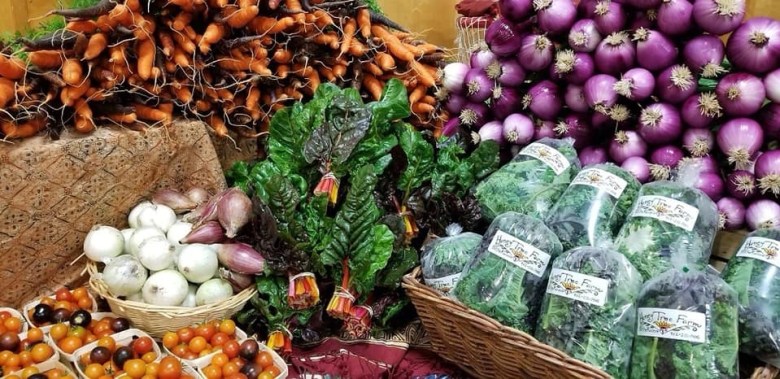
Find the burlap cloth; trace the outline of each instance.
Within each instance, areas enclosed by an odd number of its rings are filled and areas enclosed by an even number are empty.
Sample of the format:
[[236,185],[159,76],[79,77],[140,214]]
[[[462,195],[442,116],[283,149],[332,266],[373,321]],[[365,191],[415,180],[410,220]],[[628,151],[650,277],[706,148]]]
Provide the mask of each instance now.
[[50,292],[58,287],[84,282],[80,276],[85,264],[84,258],[70,265],[81,253],[85,234],[97,223],[126,228],[126,216],[130,208],[157,189],[166,187],[183,190],[195,185],[214,192],[226,186],[220,162],[205,126],[199,122],[182,121],[165,128],[151,129],[144,133],[111,127],[102,128],[88,136],[63,135],[60,140],[53,141],[47,137],[38,137],[11,144],[0,144],[0,306],[19,307],[39,295]]

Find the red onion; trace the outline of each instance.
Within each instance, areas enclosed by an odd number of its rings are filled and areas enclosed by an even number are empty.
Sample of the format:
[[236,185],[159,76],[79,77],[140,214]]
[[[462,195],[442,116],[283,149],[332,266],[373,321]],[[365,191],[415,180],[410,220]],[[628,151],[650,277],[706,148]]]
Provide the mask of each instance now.
[[679,113],[675,107],[669,104],[663,103],[653,103],[646,107],[641,113],[637,130],[642,138],[647,142],[651,144],[660,144],[672,142],[679,137],[682,131],[682,127]]
[[599,130],[606,129],[607,126],[614,126],[610,117],[609,112],[609,107],[603,112],[592,112],[591,119],[591,128],[595,130]]
[[517,110],[521,103],[521,98],[517,90],[512,88],[497,86],[493,92],[491,108],[493,114],[497,119],[502,120]]
[[252,203],[251,199],[241,190],[237,188],[231,188],[222,196],[217,205],[218,222],[225,228],[225,235],[229,238],[235,238],[238,232],[243,226],[249,222],[251,217]]
[[478,68],[485,69],[499,58],[491,51],[485,47],[481,48],[472,53],[470,60],[470,65],[471,69],[476,69]]
[[652,95],[655,87],[655,79],[652,73],[646,69],[642,68],[633,68],[623,74],[621,80],[617,81],[613,87],[616,93],[625,97],[631,100],[640,101],[647,99]]
[[681,115],[684,122],[688,125],[694,128],[704,128],[710,126],[713,122],[721,116],[721,107],[716,95],[712,92],[706,92],[694,95],[688,98],[683,104],[681,108]]
[[600,0],[580,0],[578,6],[578,11],[586,18],[592,18],[595,14],[596,6]]
[[754,202],[746,209],[746,221],[748,225],[752,230],[768,228],[780,228],[780,205],[774,201],[766,199],[762,199]]
[[479,136],[481,141],[490,140],[495,141],[502,144],[504,140],[503,135],[503,124],[498,121],[492,121],[483,125],[478,131]]
[[756,193],[757,184],[754,176],[751,172],[743,170],[736,170],[728,175],[726,179],[726,187],[728,192],[731,196],[744,201],[752,199]]
[[554,79],[563,79],[570,83],[581,85],[594,74],[594,62],[590,55],[586,53],[576,53],[572,50],[566,49],[558,52],[555,57],[555,62],[550,69],[550,76]]
[[590,165],[605,163],[608,161],[608,157],[606,149],[602,147],[598,146],[587,146],[582,149],[578,155],[582,166],[584,167]]
[[459,62],[455,62],[446,65],[443,69],[442,86],[447,89],[451,93],[455,93],[459,94],[463,92],[464,88],[465,77],[469,70],[468,65]]
[[590,144],[592,135],[585,115],[579,114],[572,114],[567,116],[557,124],[554,130],[559,138],[570,137],[574,139],[574,148],[581,149]]
[[[622,104],[616,104],[610,108],[609,107],[608,113],[610,120],[614,121],[618,127],[621,126],[625,126],[626,122],[631,118],[632,114],[629,108]],[[598,111],[594,113],[599,113]]]
[[535,129],[534,136],[533,140],[539,140],[543,138],[555,138],[555,133],[554,129],[556,124],[552,121],[535,120]]
[[451,114],[456,114],[460,112],[467,103],[467,99],[463,96],[458,94],[450,94],[445,103],[445,109]]
[[152,203],[167,206],[179,214],[190,211],[198,206],[198,204],[184,194],[172,189],[161,189],[154,193],[152,197]]
[[780,196],[780,150],[771,150],[765,152],[758,157],[755,162],[755,176],[759,184],[759,187],[764,194],[769,192],[776,197]]
[[458,117],[454,117],[445,122],[444,126],[442,130],[442,135],[446,137],[450,137],[456,134],[460,129],[460,120]]
[[610,142],[609,149],[609,155],[614,162],[621,164],[628,158],[638,156],[644,156],[647,152],[647,145],[638,133],[631,131],[618,131]]
[[241,243],[237,244],[226,244],[220,245],[217,251],[217,255],[220,263],[232,271],[240,274],[255,275],[262,273],[265,267],[265,259],[262,255],[249,245]]
[[622,5],[617,2],[609,0],[601,0],[596,3],[593,19],[595,21],[597,30],[602,36],[622,30],[626,24],[626,15]]
[[704,172],[700,173],[694,185],[694,187],[700,190],[709,196],[713,201],[717,202],[722,196],[724,188],[724,184],[721,177],[718,173]]
[[766,90],[767,97],[772,101],[776,103],[780,103],[780,69],[775,69],[765,75],[764,80],[764,86]]
[[720,227],[727,230],[736,230],[744,226],[746,210],[742,202],[736,199],[729,197],[724,197],[717,202],[717,205],[720,217]]
[[520,65],[525,69],[529,71],[540,71],[546,69],[552,62],[554,58],[554,45],[545,35],[529,35],[521,39],[522,41],[518,58]]
[[745,73],[731,73],[722,78],[718,83],[716,89],[718,100],[727,115],[736,116],[749,116],[757,112],[761,107],[766,97],[765,89],[762,80],[753,75]]
[[504,86],[518,87],[525,81],[526,74],[519,62],[513,57],[509,58],[505,58],[493,63],[486,68],[486,72],[489,78],[496,80],[500,84]]
[[[721,65],[725,56],[725,48],[721,39],[716,36],[710,35],[698,35],[686,43],[682,52],[685,64],[701,74],[704,78],[714,78],[725,71]],[[674,0],[678,2],[684,0]]]
[[666,68],[673,64],[677,59],[677,49],[673,42],[666,37],[663,33],[657,31],[640,28],[634,33],[634,40],[637,41],[636,46],[637,63],[642,67],[652,71],[658,71]]
[[521,32],[516,27],[513,23],[502,17],[501,17],[491,23],[488,27],[485,33],[485,41],[492,52],[499,56],[509,56],[515,54],[519,51],[521,41],[520,36]]
[[695,0],[693,10],[693,18],[697,25],[703,30],[714,35],[722,35],[734,31],[741,23],[745,15],[745,0]]
[[464,85],[468,99],[473,102],[482,102],[488,99],[492,95],[494,87],[494,82],[487,75],[483,69],[470,69],[465,77]]
[[727,155],[729,163],[736,164],[738,168],[745,167],[762,146],[764,138],[764,134],[760,125],[752,119],[742,118],[737,118],[727,122],[717,131],[717,143],[721,151]]
[[569,45],[574,51],[588,53],[593,52],[601,41],[602,37],[596,29],[596,25],[594,21],[590,19],[582,19],[575,23],[569,33],[568,39]]
[[681,103],[696,92],[697,88],[696,80],[689,68],[685,65],[674,65],[661,72],[656,80],[656,87],[659,97],[664,101],[673,104],[677,104]]
[[650,170],[648,162],[642,157],[637,156],[633,156],[625,160],[621,166],[625,170],[631,173],[641,183],[647,182],[650,178]]
[[489,112],[489,108],[482,103],[467,103],[464,107],[459,117],[462,125],[473,127],[479,127],[483,125],[486,121],[486,117]]
[[780,22],[767,17],[758,17],[748,20],[735,31],[729,38],[726,49],[729,62],[739,69],[755,73],[764,73],[777,67],[780,56]]
[[558,86],[550,80],[545,80],[534,85],[522,99],[523,109],[528,109],[539,118],[543,120],[554,120],[562,109],[562,102],[558,90]]
[[675,146],[669,145],[655,149],[650,156],[650,170],[652,177],[656,180],[665,180],[669,179],[671,173],[671,169],[675,167],[683,157],[683,153],[681,149]]
[[571,0],[534,0],[534,8],[536,12],[538,27],[543,31],[552,34],[560,34],[564,33],[570,29],[576,19],[576,8],[574,4]]
[[769,138],[773,138],[780,139],[780,104],[774,103],[770,103],[761,110],[759,114],[759,118],[764,128],[765,133]]
[[654,9],[649,9],[651,10],[638,11],[634,13],[634,17],[629,26],[628,30],[635,30],[641,28],[650,28],[655,27],[655,21],[657,17],[657,11]]
[[658,9],[657,16],[657,23],[659,31],[671,36],[675,36],[684,34],[691,30],[693,23],[693,5],[687,0],[664,0]]
[[585,99],[584,92],[584,87],[572,84],[568,84],[565,90],[564,100],[567,107],[571,110],[577,112],[583,113],[588,111],[589,107]]
[[635,46],[630,40],[629,36],[624,32],[617,32],[609,35],[601,41],[595,51],[594,59],[597,69],[602,72],[607,74],[616,75],[624,71],[633,66],[636,54]]
[[708,128],[689,128],[684,131],[682,139],[683,141],[683,147],[690,152],[693,157],[700,157],[709,154],[714,145],[714,136],[712,131]]
[[625,0],[626,3],[631,5],[636,8],[643,9],[652,9],[658,7],[661,3],[662,0]]
[[519,23],[525,20],[529,16],[530,16],[533,9],[533,0],[499,0],[498,3],[499,10],[501,15],[509,19],[515,23]]
[[524,145],[530,142],[534,138],[535,128],[533,122],[530,118],[522,114],[516,113],[506,117],[503,123],[503,137],[508,142],[517,145]]
[[614,88],[617,81],[614,77],[604,74],[598,74],[593,76],[585,82],[584,89],[584,94],[585,100],[589,107],[602,113],[606,113],[606,109],[612,107],[617,101],[617,94]]

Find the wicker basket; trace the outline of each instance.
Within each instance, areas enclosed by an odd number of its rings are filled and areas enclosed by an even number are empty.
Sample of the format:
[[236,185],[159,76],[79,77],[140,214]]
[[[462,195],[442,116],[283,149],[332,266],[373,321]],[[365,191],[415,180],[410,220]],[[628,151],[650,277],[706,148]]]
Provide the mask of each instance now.
[[142,303],[118,299],[110,294],[106,285],[100,278],[97,265],[90,261],[87,265],[87,270],[90,276],[89,286],[96,294],[106,299],[112,312],[119,316],[129,319],[134,327],[145,331],[155,338],[161,338],[165,332],[178,330],[178,329],[209,320],[229,318],[239,311],[256,292],[255,288],[251,287],[222,302],[191,308],[154,306]]

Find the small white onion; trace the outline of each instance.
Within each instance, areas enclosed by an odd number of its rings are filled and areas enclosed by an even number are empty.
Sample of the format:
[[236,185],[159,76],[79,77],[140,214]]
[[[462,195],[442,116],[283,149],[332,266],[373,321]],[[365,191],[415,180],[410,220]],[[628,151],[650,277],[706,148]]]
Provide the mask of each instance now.
[[142,292],[138,291],[140,292],[126,296],[126,300],[128,301],[132,301],[142,303],[144,303],[143,296]]
[[191,282],[196,284],[203,283],[212,278],[218,270],[219,264],[216,251],[204,244],[194,244],[185,246],[180,253],[177,265],[178,270]]
[[124,244],[123,251],[124,254],[130,254],[130,240],[132,236],[136,230],[135,228],[126,228],[128,229],[123,229],[121,232],[123,236],[124,240]]
[[168,230],[177,220],[175,212],[170,208],[166,206],[157,204],[149,206],[142,210],[138,216],[138,222],[140,226],[147,227],[147,226],[160,228],[163,232],[167,232]]
[[156,236],[145,240],[144,242],[140,244],[138,252],[138,258],[147,269],[154,271],[159,271],[171,268],[174,263],[176,248],[163,236]]
[[109,259],[116,257],[122,254],[124,247],[124,239],[123,235],[118,229],[108,226],[95,225],[86,236],[83,246],[84,253],[91,261],[105,263]]
[[182,302],[181,306],[184,307],[195,307],[197,306],[196,299],[196,293],[198,288],[199,287],[195,285],[190,283],[187,295],[184,301]]
[[175,270],[164,270],[151,275],[143,286],[142,290],[144,302],[152,305],[165,306],[178,306],[183,302],[187,295],[189,287],[187,281],[182,274]]
[[140,261],[133,257],[128,255],[123,255],[111,260],[106,266],[102,274],[102,279],[106,284],[110,292],[116,296],[128,296],[140,291],[147,279],[147,271]]
[[142,211],[149,207],[154,205],[148,201],[144,201],[134,207],[131,211],[128,216],[128,223],[131,228],[138,228],[139,224],[138,217]]
[[193,228],[193,224],[185,222],[179,221],[172,225],[169,229],[167,233],[167,238],[172,244],[176,245],[180,245],[180,241],[190,234]]
[[130,238],[128,250],[129,254],[137,257],[139,248],[142,243],[146,240],[152,237],[159,236],[165,237],[165,233],[161,230],[155,227],[141,227],[136,229],[131,238]]
[[198,306],[216,303],[229,298],[233,295],[232,287],[229,282],[222,279],[211,279],[200,286],[197,291],[196,296],[196,302]]

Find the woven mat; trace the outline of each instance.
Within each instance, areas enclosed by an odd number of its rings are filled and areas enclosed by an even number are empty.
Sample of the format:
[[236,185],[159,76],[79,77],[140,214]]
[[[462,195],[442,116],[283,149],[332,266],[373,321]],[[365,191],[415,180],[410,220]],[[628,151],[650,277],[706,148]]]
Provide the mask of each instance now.
[[97,223],[126,228],[126,215],[131,207],[158,188],[186,189],[192,186],[200,186],[213,192],[226,187],[221,165],[204,124],[198,122],[182,121],[165,128],[152,129],[143,133],[105,126],[89,136],[64,135],[57,142],[45,137],[37,137],[14,144],[0,144],[0,306],[18,307],[37,296],[63,286],[81,282],[80,274],[84,267],[83,260],[71,266],[72,261],[80,255],[86,233]]

